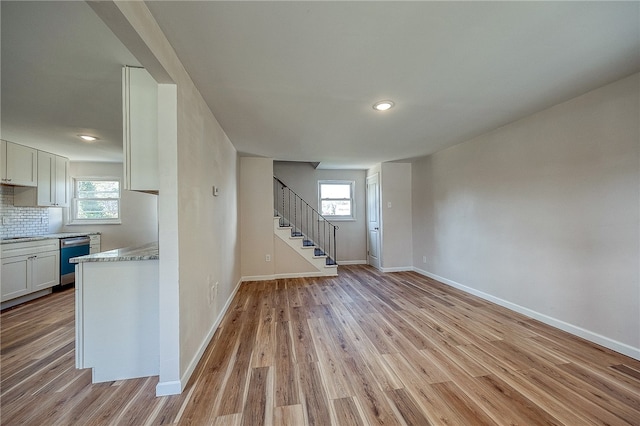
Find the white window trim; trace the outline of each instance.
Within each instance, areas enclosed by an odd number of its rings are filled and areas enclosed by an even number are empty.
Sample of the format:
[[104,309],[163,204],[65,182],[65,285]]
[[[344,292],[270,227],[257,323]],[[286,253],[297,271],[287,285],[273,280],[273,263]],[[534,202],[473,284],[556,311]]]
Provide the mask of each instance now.
[[321,215],[331,222],[334,221],[355,221],[356,219],[355,187],[355,180],[318,180],[317,193],[318,191],[318,210],[321,214],[322,207],[321,188],[321,184],[338,184],[347,185],[347,184],[351,186],[350,195],[351,193],[351,215]]
[[[77,176],[72,178],[72,197],[68,212],[68,216],[67,225],[107,225],[112,224],[116,225],[122,223],[121,216],[122,188],[122,179],[118,177],[98,176],[100,177],[88,176]],[[119,181],[120,195],[118,198],[118,219],[76,219],[75,216],[77,201],[77,180],[111,181]]]

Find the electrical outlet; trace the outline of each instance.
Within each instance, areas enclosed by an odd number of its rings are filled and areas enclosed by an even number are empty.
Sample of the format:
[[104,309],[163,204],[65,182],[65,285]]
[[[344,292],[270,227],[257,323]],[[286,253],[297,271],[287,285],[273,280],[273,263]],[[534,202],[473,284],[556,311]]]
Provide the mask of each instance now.
[[422,262],[426,264],[427,262],[427,258],[428,257],[424,256],[423,255]]
[[270,254],[267,254],[265,257],[265,261],[268,262],[272,261],[271,260],[271,258]]

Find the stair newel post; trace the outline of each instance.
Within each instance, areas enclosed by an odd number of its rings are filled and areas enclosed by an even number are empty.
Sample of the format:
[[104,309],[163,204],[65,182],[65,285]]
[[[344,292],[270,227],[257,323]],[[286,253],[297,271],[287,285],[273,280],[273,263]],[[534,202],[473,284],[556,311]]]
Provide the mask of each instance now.
[[326,242],[327,244],[326,224],[326,219],[324,219],[323,222],[323,243],[324,249],[322,250],[326,252],[326,246],[327,248]]
[[[315,219],[314,218],[314,213],[312,210],[312,223],[311,225],[313,230],[312,235],[313,233],[313,238],[314,242],[317,242],[318,238],[317,231],[316,233],[316,228],[315,224],[317,221],[317,213],[315,213]],[[314,221],[314,220],[316,221],[315,223]]]
[[335,226],[333,226],[333,232],[334,236],[333,241],[334,245],[333,252],[333,260],[334,264],[337,264],[337,254],[336,235],[336,231],[337,227]]
[[328,249],[326,254],[327,254],[326,260],[325,261],[325,265],[331,258],[331,225],[329,225],[328,234],[328,242],[327,247]]
[[288,211],[288,216],[287,214],[289,225],[291,224],[290,217],[291,219],[291,191],[288,187],[287,189],[288,197],[288,203],[287,207]]

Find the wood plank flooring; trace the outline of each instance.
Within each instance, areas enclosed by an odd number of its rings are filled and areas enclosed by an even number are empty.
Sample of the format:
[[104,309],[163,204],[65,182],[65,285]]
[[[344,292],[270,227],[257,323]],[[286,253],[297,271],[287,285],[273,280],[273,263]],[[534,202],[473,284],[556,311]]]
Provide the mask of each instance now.
[[640,361],[626,357],[422,276],[411,272],[383,274],[367,266],[341,266],[339,277],[251,282],[243,284],[182,395],[155,398],[156,377],[91,385],[91,371],[74,369],[74,292],[70,289],[1,313],[0,416],[2,425],[172,425],[397,425],[640,425]]

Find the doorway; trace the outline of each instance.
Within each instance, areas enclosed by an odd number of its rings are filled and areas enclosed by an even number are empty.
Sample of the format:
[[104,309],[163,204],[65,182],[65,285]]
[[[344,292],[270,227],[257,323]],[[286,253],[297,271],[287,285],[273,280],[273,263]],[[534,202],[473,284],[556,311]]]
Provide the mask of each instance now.
[[366,185],[367,187],[367,248],[367,263],[375,268],[380,269],[380,204],[379,178],[379,174],[378,173],[367,177]]

